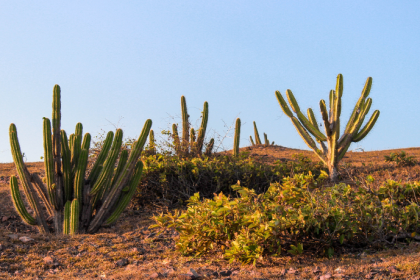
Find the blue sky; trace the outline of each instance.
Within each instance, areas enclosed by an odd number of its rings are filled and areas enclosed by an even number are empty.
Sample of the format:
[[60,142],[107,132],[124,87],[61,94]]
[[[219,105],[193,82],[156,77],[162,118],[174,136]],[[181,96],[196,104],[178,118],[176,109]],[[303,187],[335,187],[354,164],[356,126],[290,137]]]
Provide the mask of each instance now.
[[307,149],[288,117],[283,114],[274,95],[275,90],[292,89],[302,109],[312,107],[319,119],[319,99],[328,99],[328,91],[335,87],[336,74],[343,73],[344,87],[342,118],[346,122],[368,76],[373,77],[372,97],[373,103],[371,111],[379,109],[381,114],[373,130],[363,141],[352,145],[349,149],[379,150],[420,146],[418,123],[420,116],[419,104],[420,74],[420,1],[162,1],[24,1],[1,1],[0,18],[0,162],[12,162],[7,131],[11,122],[16,124],[21,147],[28,161],[38,161],[42,155],[42,117],[51,117],[52,90],[55,83],[62,88],[62,126],[70,135],[78,121],[83,123],[85,131],[95,137],[103,130],[115,130],[114,125],[123,128],[125,137],[137,137],[146,119],[151,118],[156,136],[169,128],[174,121],[180,123],[180,96],[186,96],[192,124],[198,126],[204,100],[209,102],[208,135],[224,138],[221,148],[230,149],[233,144],[233,131],[227,131],[238,116],[242,122],[241,146],[249,146],[249,135],[253,134],[252,122],[256,121],[260,134],[267,133],[270,140],[287,147]]

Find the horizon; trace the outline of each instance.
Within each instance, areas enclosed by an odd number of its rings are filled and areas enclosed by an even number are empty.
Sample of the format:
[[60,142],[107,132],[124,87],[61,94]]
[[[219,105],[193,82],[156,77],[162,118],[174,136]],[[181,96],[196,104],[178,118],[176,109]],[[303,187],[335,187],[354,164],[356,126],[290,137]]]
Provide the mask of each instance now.
[[29,163],[43,160],[42,117],[51,118],[52,89],[55,84],[60,84],[62,97],[62,127],[70,135],[79,121],[83,124],[84,132],[90,132],[93,141],[101,132],[123,128],[125,138],[137,138],[146,120],[152,118],[156,140],[162,140],[161,130],[169,130],[173,122],[181,124],[180,96],[185,95],[192,126],[198,128],[204,101],[209,102],[209,119],[206,136],[207,140],[215,136],[222,138],[221,149],[231,150],[233,145],[233,129],[237,116],[242,120],[240,147],[250,146],[249,136],[254,135],[252,121],[256,122],[260,137],[266,132],[269,140],[280,146],[310,151],[289,119],[281,110],[274,93],[278,89],[284,96],[287,88],[292,90],[303,112],[309,107],[313,109],[318,121],[322,120],[318,104],[321,99],[328,100],[328,91],[334,88],[337,75],[343,73],[344,85],[341,123],[346,124],[368,76],[374,78],[370,96],[373,102],[365,124],[375,109],[381,110],[380,116],[371,132],[359,143],[352,143],[348,151],[368,151],[416,148],[420,133],[416,129],[416,119],[420,118],[418,90],[420,86],[420,40],[414,30],[420,30],[420,1],[405,1],[403,5],[394,3],[353,1],[346,3],[327,1],[320,3],[267,1],[263,3],[236,1],[221,3],[198,1],[152,1],[115,3],[110,1],[90,2],[75,1],[68,3],[22,1],[18,3],[4,2],[0,11],[1,59],[0,69],[2,102],[0,113],[0,163],[12,162],[8,132],[10,123],[16,123],[21,149]]

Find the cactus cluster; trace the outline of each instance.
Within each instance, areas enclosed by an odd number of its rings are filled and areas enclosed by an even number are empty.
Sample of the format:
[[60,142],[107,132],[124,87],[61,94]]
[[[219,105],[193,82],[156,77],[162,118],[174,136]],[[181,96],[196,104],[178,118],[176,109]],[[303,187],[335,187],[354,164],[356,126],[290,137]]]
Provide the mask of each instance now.
[[[9,133],[12,153],[19,177],[27,199],[34,212],[34,217],[27,211],[19,192],[17,178],[13,175],[10,182],[13,202],[18,213],[26,223],[37,227],[42,234],[53,231],[58,234],[96,233],[101,226],[107,226],[113,224],[127,206],[133,196],[141,178],[143,164],[139,159],[153,121],[147,120],[139,137],[132,147],[130,154],[125,150],[121,151],[123,132],[119,128],[115,134],[110,130],[107,135],[102,149],[88,176],[86,174],[91,137],[88,132],[83,136],[83,127],[81,123],[76,124],[75,132],[68,137],[65,131],[60,129],[61,115],[60,86],[55,85],[53,91],[53,103],[52,126],[49,118],[44,118],[43,123],[44,157],[46,176],[45,184],[36,173],[30,175],[24,163],[18,140],[16,127],[12,122]],[[53,220],[53,229],[47,224],[49,220]],[[46,206],[44,211],[41,205]],[[118,162],[117,168],[113,170]]]
[[[208,101],[204,102],[202,116],[201,124],[197,134],[193,127],[190,130],[189,116],[188,114],[186,100],[184,96],[181,96],[181,102],[182,124],[182,139],[180,139],[178,132],[178,128],[177,124],[172,124],[172,135],[174,147],[175,151],[177,155],[185,156],[190,155],[201,155],[203,150],[205,135],[207,127],[208,117]],[[213,137],[208,144],[206,148],[205,155],[210,155],[212,151],[214,143]]]
[[[367,98],[370,92],[372,84],[372,78],[368,77],[360,97],[355,106],[342,136],[339,138],[340,130],[341,100],[343,92],[343,77],[340,73],[337,78],[335,91],[331,90],[329,96],[329,111],[327,111],[325,100],[320,101],[320,108],[322,117],[324,124],[325,134],[321,132],[314,114],[310,107],[307,111],[307,117],[301,112],[297,102],[291,90],[286,91],[287,98],[291,107],[297,118],[293,114],[283,97],[279,91],[275,93],[281,108],[286,115],[290,117],[295,127],[305,142],[329,169],[330,180],[334,182],[338,181],[338,171],[337,169],[338,163],[344,156],[352,142],[359,142],[366,136],[373,127],[380,114],[378,110],[374,112],[365,126],[361,129],[364,120],[370,109],[372,102],[372,98]],[[310,134],[314,136],[320,147],[318,147]]]
[[[255,142],[251,135],[250,138],[250,139],[252,146],[261,145],[262,143],[259,134],[256,124],[255,120],[253,123],[254,127],[254,132]],[[274,145],[274,141],[270,144],[268,137],[266,133],[264,133],[264,144],[266,147],[270,145]]]

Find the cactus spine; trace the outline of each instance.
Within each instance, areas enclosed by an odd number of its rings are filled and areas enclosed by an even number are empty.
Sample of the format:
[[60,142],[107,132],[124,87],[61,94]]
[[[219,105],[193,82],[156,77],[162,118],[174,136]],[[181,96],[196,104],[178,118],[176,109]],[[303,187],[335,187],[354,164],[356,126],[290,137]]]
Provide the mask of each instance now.
[[[54,223],[54,230],[56,234],[94,233],[102,226],[106,225],[105,220],[111,217],[113,224],[125,208],[135,191],[140,179],[141,173],[140,167],[136,167],[136,163],[141,166],[140,155],[148,136],[152,124],[151,120],[147,120],[139,138],[134,144],[129,157],[127,151],[122,151],[117,169],[114,175],[114,165],[120,152],[122,141],[122,130],[117,130],[115,137],[113,132],[108,133],[103,146],[88,178],[86,178],[86,173],[91,137],[89,133],[85,134],[82,142],[82,123],[77,124],[75,133],[68,138],[66,132],[60,129],[61,106],[60,101],[60,87],[56,85],[53,91],[53,104],[52,133],[51,129],[51,122],[45,117],[43,122],[44,148],[46,175],[46,186],[36,174],[31,175],[24,164],[17,136],[17,130],[14,124],[10,124],[10,141],[12,153],[16,168],[27,199],[34,212],[34,217],[29,214],[19,193],[17,178],[12,177],[10,186],[14,205],[22,219],[27,223],[38,227],[40,233],[46,233],[51,231],[46,222],[45,214],[52,216]],[[41,207],[39,201],[40,199],[46,207],[46,214]],[[130,186],[127,192],[123,190],[126,185]]]
[[[337,171],[338,162],[343,158],[351,143],[360,141],[370,132],[379,116],[380,111],[376,110],[373,114],[361,131],[360,129],[369,110],[372,102],[371,98],[367,98],[370,92],[372,81],[371,77],[367,78],[364,88],[360,97],[354,108],[346,127],[343,135],[339,138],[340,130],[341,100],[343,89],[343,77],[340,73],[337,77],[336,89],[330,91],[329,100],[329,112],[327,112],[326,104],[324,100],[320,100],[320,108],[325,130],[325,135],[320,131],[312,109],[308,109],[308,118],[301,112],[297,102],[291,90],[286,91],[287,98],[291,107],[297,118],[292,113],[280,92],[276,90],[276,96],[281,108],[286,115],[290,117],[295,127],[305,142],[329,169],[330,180],[334,182],[338,181],[338,169]],[[319,148],[310,135],[311,133],[314,137],[319,146]]]
[[234,143],[233,152],[234,156],[238,156],[239,154],[239,150],[240,136],[241,122],[240,118],[237,118],[236,121],[235,128]]

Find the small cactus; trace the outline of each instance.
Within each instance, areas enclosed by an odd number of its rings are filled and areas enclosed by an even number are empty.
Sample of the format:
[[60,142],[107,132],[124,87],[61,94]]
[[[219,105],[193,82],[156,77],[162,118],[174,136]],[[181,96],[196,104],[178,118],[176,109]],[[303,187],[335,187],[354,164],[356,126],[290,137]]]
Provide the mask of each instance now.
[[239,154],[239,150],[240,136],[241,122],[240,118],[238,118],[236,119],[235,130],[234,141],[233,152],[234,156],[238,156]]

